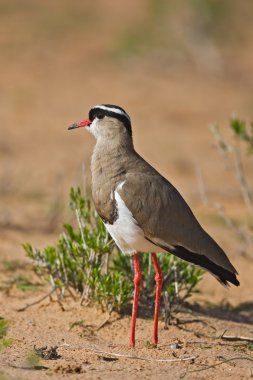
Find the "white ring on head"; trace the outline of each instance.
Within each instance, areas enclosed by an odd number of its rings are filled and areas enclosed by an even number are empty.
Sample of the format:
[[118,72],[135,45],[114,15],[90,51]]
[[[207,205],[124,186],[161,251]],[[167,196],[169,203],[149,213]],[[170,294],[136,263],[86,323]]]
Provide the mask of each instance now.
[[94,107],[91,109],[96,109],[96,108],[104,110],[111,112],[117,113],[117,114],[125,116],[128,118],[129,122],[131,122],[129,115],[125,112],[117,108],[105,107],[107,106],[102,105],[98,105]]

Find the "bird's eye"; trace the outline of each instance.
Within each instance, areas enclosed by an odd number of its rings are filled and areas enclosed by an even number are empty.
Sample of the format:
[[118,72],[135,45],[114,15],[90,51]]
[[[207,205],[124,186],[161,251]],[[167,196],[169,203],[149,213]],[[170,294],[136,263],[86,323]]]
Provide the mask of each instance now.
[[97,113],[96,117],[99,119],[102,119],[104,116],[104,114],[102,113]]

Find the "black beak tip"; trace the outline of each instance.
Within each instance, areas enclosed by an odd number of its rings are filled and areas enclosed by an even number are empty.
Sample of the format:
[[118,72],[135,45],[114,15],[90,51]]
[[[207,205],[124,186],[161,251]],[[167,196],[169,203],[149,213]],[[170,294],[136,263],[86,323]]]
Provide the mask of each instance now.
[[68,128],[68,130],[72,130],[73,129],[78,128],[77,124],[75,123],[71,124]]

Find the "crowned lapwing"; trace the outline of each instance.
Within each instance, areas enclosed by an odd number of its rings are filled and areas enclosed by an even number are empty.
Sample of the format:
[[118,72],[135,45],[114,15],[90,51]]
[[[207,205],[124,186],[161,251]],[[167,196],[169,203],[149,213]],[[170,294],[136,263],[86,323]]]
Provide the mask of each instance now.
[[221,283],[227,286],[229,282],[237,286],[239,282],[236,277],[237,272],[220,246],[205,231],[196,219],[188,205],[173,185],[161,175],[135,151],[133,144],[131,122],[129,115],[120,107],[108,104],[102,104],[91,108],[87,119],[71,125],[69,129],[84,127],[93,134],[97,141],[92,155],[91,165],[92,181],[92,195],[96,210],[102,219],[107,229],[118,246],[124,253],[132,256],[134,269],[134,297],[133,301],[130,346],[135,347],[135,327],[141,274],[138,256],[140,252],[150,252],[155,270],[156,290],[153,340],[153,344],[157,346],[158,338],[158,316],[163,278],[155,252],[169,252],[178,257],[205,269],[215,276]]

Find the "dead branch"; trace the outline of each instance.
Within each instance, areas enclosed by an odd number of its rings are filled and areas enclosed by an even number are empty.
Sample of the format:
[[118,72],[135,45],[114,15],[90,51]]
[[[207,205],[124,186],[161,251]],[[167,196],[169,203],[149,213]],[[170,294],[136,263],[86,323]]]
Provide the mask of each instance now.
[[109,314],[104,321],[97,326],[96,331],[98,331],[106,325],[112,322],[110,320],[111,316],[109,312]]
[[224,332],[220,337],[221,339],[231,341],[242,341],[253,342],[253,338],[249,337],[233,335],[223,335],[226,333]]
[[75,295],[72,290],[71,290],[69,286],[66,286],[66,288],[70,295],[74,301],[77,301],[77,299]]
[[162,359],[148,358],[140,356],[125,354],[110,352],[94,348],[88,347],[84,347],[85,350],[91,351],[97,354],[105,354],[111,356],[117,357],[121,357],[131,359],[141,360],[151,362],[176,362],[189,361],[193,361],[198,357],[196,356],[187,357],[177,358]]
[[29,303],[22,307],[15,310],[19,312],[24,311],[28,308],[37,304],[38,304],[44,300],[48,297],[50,297],[57,289],[57,287],[54,287],[54,288],[49,291],[51,292],[49,292],[45,295],[39,299],[31,303]]
[[[212,365],[206,365],[205,367],[191,370],[186,371],[180,375],[180,377],[181,379],[185,377],[187,374],[197,372],[204,371],[209,369],[214,368],[222,364],[238,360],[245,360],[252,361],[253,363],[253,359],[249,357],[245,356],[246,357],[235,357],[229,358],[227,359],[221,356],[217,356],[217,359],[221,359],[223,360],[219,362]],[[197,364],[200,365],[202,364]]]
[[169,329],[169,326],[171,322],[171,306],[169,296],[167,291],[165,291],[163,292],[164,306],[164,329]]
[[192,333],[198,338],[206,338],[216,340],[221,338],[221,335],[210,335],[197,331],[196,331],[192,329],[186,328],[180,325],[181,324],[176,324],[177,328],[179,328],[179,329],[187,332]]
[[187,341],[186,343],[186,347],[188,345],[206,345],[211,346],[216,345],[228,347],[245,347],[245,341],[244,343],[232,344],[219,342],[207,341]]
[[31,367],[29,366],[22,366],[14,365],[9,363],[8,366],[12,368],[18,369],[29,370],[48,370],[49,368],[49,367],[42,365],[35,365]]
[[[150,358],[142,356],[133,355],[129,354],[117,353],[99,349],[98,347],[82,346],[74,346],[75,349],[83,349],[92,352],[96,354],[104,354],[109,356],[126,358],[129,359],[133,359],[145,361],[150,362],[176,362],[191,361],[193,362],[198,356],[199,355],[194,356],[177,358],[173,357],[174,358],[162,359]],[[65,346],[72,348],[71,347],[73,346],[65,344]]]

